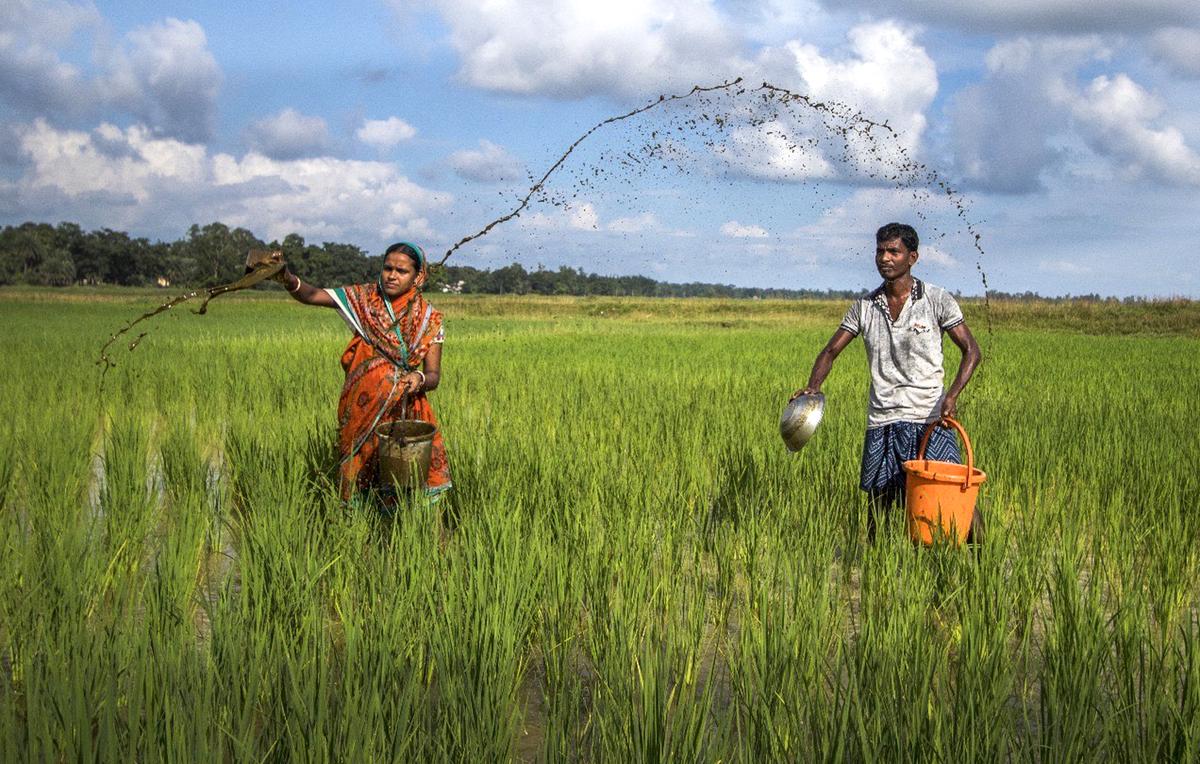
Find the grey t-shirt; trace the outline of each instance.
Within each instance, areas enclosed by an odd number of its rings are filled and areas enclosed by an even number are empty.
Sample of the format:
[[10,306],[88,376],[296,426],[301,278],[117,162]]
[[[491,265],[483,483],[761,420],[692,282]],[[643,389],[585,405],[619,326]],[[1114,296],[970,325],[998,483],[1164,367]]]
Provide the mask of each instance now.
[[840,328],[862,337],[866,349],[871,380],[868,408],[868,427],[876,427],[898,421],[927,422],[938,418],[943,392],[943,371],[942,332],[961,324],[964,316],[954,297],[942,288],[914,279],[912,291],[895,322],[891,321],[883,286],[855,301],[846,312]]

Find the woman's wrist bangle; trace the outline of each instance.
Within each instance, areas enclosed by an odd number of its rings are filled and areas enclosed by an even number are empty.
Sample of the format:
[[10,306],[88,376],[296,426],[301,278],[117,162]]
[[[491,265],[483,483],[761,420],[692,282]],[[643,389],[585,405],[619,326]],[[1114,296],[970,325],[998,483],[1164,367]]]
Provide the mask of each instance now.
[[424,389],[426,381],[426,377],[422,370],[418,370],[413,371],[420,376],[420,384],[418,390]]
[[296,281],[294,287],[287,287],[287,292],[294,294],[298,292],[303,282],[298,276],[295,276]]

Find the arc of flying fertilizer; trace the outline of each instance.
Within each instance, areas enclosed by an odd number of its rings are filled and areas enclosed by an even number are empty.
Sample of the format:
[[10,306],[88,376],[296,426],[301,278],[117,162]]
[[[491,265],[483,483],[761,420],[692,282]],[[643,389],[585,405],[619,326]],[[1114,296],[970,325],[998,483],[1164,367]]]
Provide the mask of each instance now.
[[[489,223],[477,232],[461,239],[448,249],[439,261],[430,264],[440,268],[458,248],[471,241],[485,235],[497,226],[519,216],[552,175],[562,166],[577,147],[598,130],[610,124],[628,119],[670,102],[686,100],[701,94],[728,90],[741,85],[743,77],[708,86],[696,85],[686,93],[665,95],[628,112],[607,118],[592,126],[571,144],[567,149],[528,190],[513,210]],[[781,103],[797,102],[842,122],[840,127],[825,120],[826,127],[843,138],[847,148],[851,134],[869,136],[877,128],[895,139],[897,132],[886,119],[881,122],[866,117],[861,110],[836,100],[817,100],[765,81],[751,92],[761,93],[764,100],[775,98]],[[954,201],[957,211],[973,241],[977,254],[976,267],[983,281],[985,310],[989,338],[992,334],[992,325],[988,282],[981,261],[984,252],[980,242],[981,236],[967,217],[964,203],[960,195],[946,184],[934,170],[913,159],[903,144],[895,147],[902,161],[895,168],[897,172],[889,179],[899,187],[924,185],[928,188],[937,185]],[[745,87],[738,87],[735,96],[747,92]],[[724,130],[724,120],[718,115],[718,126]],[[628,158],[639,164],[639,160],[627,153]],[[703,113],[703,120],[710,121],[709,114]],[[697,124],[693,118],[688,124]]]
[[626,113],[607,118],[593,126],[577,138],[520,200],[518,206],[505,215],[489,223],[477,232],[461,239],[448,249],[441,259],[434,265],[442,266],[455,251],[465,244],[486,234],[499,225],[517,216],[527,207],[533,196],[541,190],[549,178],[560,168],[575,149],[592,134],[606,125],[633,117],[668,102],[687,99],[700,93],[724,90],[740,83],[743,79],[739,77],[734,80],[711,86],[695,86],[685,94],[660,95],[658,99]]
[[[688,93],[666,95],[659,95],[657,99],[626,113],[609,117],[591,127],[572,143],[567,149],[528,190],[513,210],[489,223],[475,233],[462,238],[447,250],[440,260],[431,264],[439,267],[445,264],[451,255],[462,246],[489,233],[493,228],[518,216],[527,207],[534,196],[543,189],[550,177],[562,166],[577,147],[598,130],[609,124],[625,120],[670,102],[685,100],[704,93],[727,90],[741,84],[743,77],[708,86],[695,85]],[[834,109],[840,111],[843,118],[849,117],[861,131],[869,133],[873,128],[881,128],[894,135],[895,131],[885,122],[876,122],[865,117],[858,111],[845,104],[834,101],[814,101],[806,95],[795,93],[787,89],[764,82],[754,90],[763,92],[767,97],[774,96],[787,100],[797,100],[814,109],[835,114]],[[745,90],[738,89],[738,95]]]

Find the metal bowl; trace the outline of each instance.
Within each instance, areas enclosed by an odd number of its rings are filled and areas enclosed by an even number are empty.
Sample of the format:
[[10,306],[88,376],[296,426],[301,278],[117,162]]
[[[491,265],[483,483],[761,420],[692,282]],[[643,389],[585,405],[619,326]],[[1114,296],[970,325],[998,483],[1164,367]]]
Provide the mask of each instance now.
[[811,439],[822,419],[825,402],[825,395],[820,393],[799,396],[789,402],[783,411],[780,422],[780,432],[786,446],[792,452],[798,451]]

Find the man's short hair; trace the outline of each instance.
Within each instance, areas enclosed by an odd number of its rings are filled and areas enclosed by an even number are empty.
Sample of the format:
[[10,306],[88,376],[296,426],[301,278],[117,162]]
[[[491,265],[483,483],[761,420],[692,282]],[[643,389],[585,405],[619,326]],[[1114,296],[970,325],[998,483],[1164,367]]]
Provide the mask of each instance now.
[[917,251],[919,247],[919,238],[915,229],[907,224],[893,222],[885,225],[878,229],[876,236],[877,244],[899,238],[909,251]]

